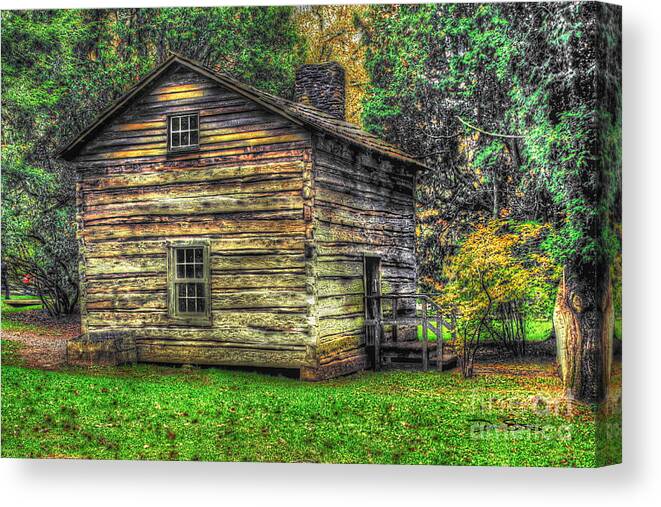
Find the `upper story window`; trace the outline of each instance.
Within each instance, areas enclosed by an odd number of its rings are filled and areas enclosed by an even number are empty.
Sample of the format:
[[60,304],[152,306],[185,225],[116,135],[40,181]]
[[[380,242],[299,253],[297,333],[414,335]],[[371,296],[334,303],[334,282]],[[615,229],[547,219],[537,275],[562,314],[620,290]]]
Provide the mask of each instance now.
[[169,150],[172,151],[195,148],[199,146],[199,123],[198,112],[192,114],[174,115],[169,117]]

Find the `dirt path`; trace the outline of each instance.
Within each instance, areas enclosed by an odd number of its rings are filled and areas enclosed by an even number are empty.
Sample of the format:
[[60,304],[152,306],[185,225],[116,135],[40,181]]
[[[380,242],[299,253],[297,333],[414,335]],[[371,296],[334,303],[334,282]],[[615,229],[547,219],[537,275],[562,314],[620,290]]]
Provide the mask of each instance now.
[[52,319],[43,311],[37,310],[3,315],[3,320],[15,323],[10,330],[2,330],[2,339],[17,342],[21,344],[19,351],[27,366],[45,369],[56,369],[66,364],[66,341],[80,334],[80,325],[78,317],[65,319]]
[[488,360],[476,361],[474,370],[476,375],[491,374],[506,375],[522,377],[533,377],[537,378],[544,377],[557,377],[557,372],[553,360],[549,358],[543,360],[537,359],[524,358],[516,360],[507,359],[495,360],[494,359]]

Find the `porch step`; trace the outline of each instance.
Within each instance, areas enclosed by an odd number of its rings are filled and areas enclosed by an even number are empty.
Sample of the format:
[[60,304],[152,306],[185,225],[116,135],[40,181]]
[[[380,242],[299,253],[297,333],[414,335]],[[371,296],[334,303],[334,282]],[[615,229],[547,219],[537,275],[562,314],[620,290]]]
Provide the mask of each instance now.
[[[383,366],[394,365],[413,365],[422,366],[423,352],[423,343],[419,341],[405,341],[401,342],[385,342],[381,344],[380,349],[381,363]],[[448,370],[456,367],[458,358],[449,345],[445,345],[442,360],[442,370]],[[438,356],[435,342],[430,342],[427,349],[429,369],[437,369],[437,362]]]

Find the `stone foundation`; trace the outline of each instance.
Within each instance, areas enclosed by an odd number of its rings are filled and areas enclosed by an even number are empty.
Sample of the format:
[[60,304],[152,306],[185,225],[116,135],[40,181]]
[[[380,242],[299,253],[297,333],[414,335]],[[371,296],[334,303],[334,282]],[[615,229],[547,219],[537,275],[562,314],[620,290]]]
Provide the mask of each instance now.
[[90,338],[86,335],[82,335],[74,339],[67,342],[67,364],[75,366],[114,366],[122,364],[133,363],[137,363],[137,351],[134,339],[123,333],[108,333]]
[[337,360],[315,368],[311,367],[305,367],[300,369],[300,380],[313,382],[330,379],[368,369],[369,365],[369,359],[365,353],[360,354]]

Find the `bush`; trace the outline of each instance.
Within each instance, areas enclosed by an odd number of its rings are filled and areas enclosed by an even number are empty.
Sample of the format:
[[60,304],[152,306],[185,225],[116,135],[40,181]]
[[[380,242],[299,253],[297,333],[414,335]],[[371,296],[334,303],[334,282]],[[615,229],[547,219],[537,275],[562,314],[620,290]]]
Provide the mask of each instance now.
[[73,313],[76,309],[79,296],[78,275],[78,251],[75,236],[75,213],[72,175],[61,167],[45,170],[26,163],[22,158],[3,153],[2,194],[2,268],[6,283],[16,287],[25,287],[26,291],[38,295],[50,314],[56,316]]
[[475,355],[485,339],[494,339],[513,355],[524,354],[526,319],[531,318],[548,317],[552,312],[560,267],[542,252],[540,245],[550,230],[550,226],[534,223],[500,219],[495,219],[476,226],[460,245],[457,253],[448,260],[444,273],[448,281],[442,299],[442,305],[457,314],[457,344],[463,376],[472,376]]

